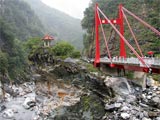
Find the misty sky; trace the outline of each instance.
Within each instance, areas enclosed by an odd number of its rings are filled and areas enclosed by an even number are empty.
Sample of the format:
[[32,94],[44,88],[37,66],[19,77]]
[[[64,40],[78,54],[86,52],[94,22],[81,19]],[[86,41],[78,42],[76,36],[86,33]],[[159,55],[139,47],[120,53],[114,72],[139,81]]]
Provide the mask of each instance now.
[[68,14],[71,16],[73,16],[73,17],[82,19],[83,17],[83,11],[86,10],[84,9],[88,7],[90,0],[42,0],[42,2],[43,2],[51,7],[55,8]]

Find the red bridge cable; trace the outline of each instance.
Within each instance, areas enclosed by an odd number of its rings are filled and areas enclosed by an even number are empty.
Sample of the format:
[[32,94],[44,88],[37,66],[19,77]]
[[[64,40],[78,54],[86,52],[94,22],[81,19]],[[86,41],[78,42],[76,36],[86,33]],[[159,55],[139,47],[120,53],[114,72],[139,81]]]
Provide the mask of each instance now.
[[103,35],[105,43],[107,50],[108,55],[111,62],[112,64],[112,60],[111,56],[108,45],[106,37],[104,31],[102,24],[102,22],[99,15],[99,11],[97,9],[98,16],[98,20],[99,18],[101,28]]
[[136,19],[149,28],[158,35],[160,36],[160,32],[150,25],[141,19],[137,16],[135,15],[131,12],[126,9],[127,8],[122,7],[123,10]]
[[140,47],[138,43],[135,35],[132,29],[126,16],[124,13],[123,9],[122,12],[125,19],[130,31],[133,37],[137,47],[141,55],[142,58],[144,56]]
[[108,22],[114,29],[117,33],[124,41],[127,45],[133,52],[135,54],[142,64],[149,68],[150,68],[148,64],[146,63],[145,62],[134,49],[128,42],[124,37],[117,29],[110,21],[100,9],[98,6],[97,8],[104,17]]

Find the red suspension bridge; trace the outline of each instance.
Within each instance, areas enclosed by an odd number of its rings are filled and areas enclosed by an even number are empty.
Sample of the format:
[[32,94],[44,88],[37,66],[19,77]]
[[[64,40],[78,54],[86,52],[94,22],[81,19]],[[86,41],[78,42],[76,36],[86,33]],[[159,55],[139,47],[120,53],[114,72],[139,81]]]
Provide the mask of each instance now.
[[[148,58],[144,57],[144,56],[133,31],[125,14],[126,13],[133,17],[143,24],[145,26],[151,30],[156,34],[159,36],[160,36],[160,32],[150,25],[128,10],[125,8],[120,4],[119,7],[119,13],[118,11],[119,17],[116,19],[114,19],[110,20],[103,12],[98,6],[98,4],[96,4],[95,7],[95,34],[96,44],[95,59],[92,59],[93,62],[95,67],[99,66],[100,63],[108,65],[112,68],[113,67],[122,69],[126,70],[125,69],[137,71],[141,71],[151,73],[156,73],[160,74],[160,58],[153,58],[155,57]],[[115,31],[120,37],[120,53],[119,57],[115,57],[113,58],[110,53],[109,47],[108,46],[108,42],[106,38],[105,33],[103,26],[103,24],[109,24]],[[127,40],[124,36],[124,20],[125,20],[128,26],[132,36],[134,39],[137,47],[139,51],[140,55],[138,53]],[[105,44],[107,50],[108,58],[100,58],[100,50],[99,31],[99,27],[100,27],[102,32]],[[127,58],[126,52],[125,45],[127,45],[129,49],[133,52],[136,57],[137,58],[131,57],[133,58]],[[119,30],[117,29],[115,25],[117,25],[119,26]],[[100,16],[104,16],[102,20]]]

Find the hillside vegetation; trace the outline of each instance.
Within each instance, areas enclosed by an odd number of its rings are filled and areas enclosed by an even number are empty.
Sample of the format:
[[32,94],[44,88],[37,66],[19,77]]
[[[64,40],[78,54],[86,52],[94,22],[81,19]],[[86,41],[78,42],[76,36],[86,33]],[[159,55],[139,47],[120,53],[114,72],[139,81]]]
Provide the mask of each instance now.
[[31,37],[42,36],[43,36],[44,32],[44,28],[39,19],[33,11],[28,4],[21,0],[3,0],[0,2],[1,6],[0,9],[1,13],[0,17],[6,22],[11,29],[13,34],[15,35],[15,37],[21,40],[26,40]]

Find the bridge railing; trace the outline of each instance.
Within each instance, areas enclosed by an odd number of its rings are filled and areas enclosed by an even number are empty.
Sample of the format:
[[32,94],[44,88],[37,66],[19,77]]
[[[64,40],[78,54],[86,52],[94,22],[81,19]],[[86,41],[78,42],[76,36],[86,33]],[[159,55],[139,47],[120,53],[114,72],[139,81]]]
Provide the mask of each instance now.
[[[112,63],[123,64],[132,64],[141,66],[145,66],[138,60],[140,59],[132,57],[130,58],[125,58],[119,57],[115,57],[113,58],[112,59]],[[149,66],[153,65],[156,66],[160,66],[160,58],[155,58],[151,57],[153,58],[143,58],[143,59],[147,65],[148,64]],[[100,61],[106,63],[104,62],[109,63],[111,62],[110,59],[106,58],[101,58]]]

